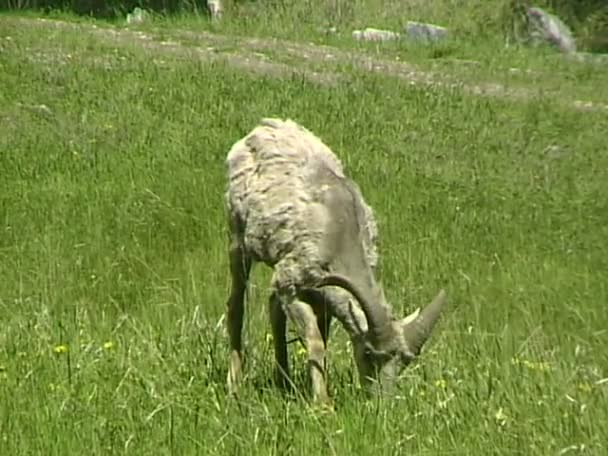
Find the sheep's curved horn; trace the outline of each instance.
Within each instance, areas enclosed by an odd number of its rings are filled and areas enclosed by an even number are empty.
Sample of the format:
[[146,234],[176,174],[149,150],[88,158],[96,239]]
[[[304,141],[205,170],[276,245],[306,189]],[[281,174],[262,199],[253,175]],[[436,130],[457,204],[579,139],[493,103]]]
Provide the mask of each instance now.
[[419,312],[415,318],[407,317],[402,321],[403,325],[403,334],[409,348],[415,355],[419,354],[422,347],[429,337],[432,330],[439,318],[447,300],[446,292],[442,288],[432,302],[426,306],[423,310]]
[[337,286],[344,289],[353,295],[360,304],[361,308],[365,315],[368,323],[368,328],[374,340],[378,341],[384,338],[390,329],[390,317],[384,307],[380,305],[374,305],[370,298],[363,293],[361,289],[348,278],[340,274],[333,273],[325,276],[317,283],[316,287],[331,286]]

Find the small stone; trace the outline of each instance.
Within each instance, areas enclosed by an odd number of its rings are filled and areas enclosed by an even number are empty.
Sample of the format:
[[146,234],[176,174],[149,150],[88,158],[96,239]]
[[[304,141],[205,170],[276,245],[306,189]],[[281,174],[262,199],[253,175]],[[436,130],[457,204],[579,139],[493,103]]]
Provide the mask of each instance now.
[[132,25],[138,25],[144,23],[148,19],[149,15],[146,11],[136,6],[133,11],[133,12],[127,15],[126,20],[127,24]]
[[444,27],[432,24],[423,23],[411,21],[408,21],[405,27],[405,33],[408,38],[417,41],[433,42],[440,41],[448,37],[448,29]]
[[372,28],[367,28],[363,31],[357,30],[353,31],[352,35],[355,40],[362,41],[392,41],[399,40],[400,36],[398,33],[391,31]]

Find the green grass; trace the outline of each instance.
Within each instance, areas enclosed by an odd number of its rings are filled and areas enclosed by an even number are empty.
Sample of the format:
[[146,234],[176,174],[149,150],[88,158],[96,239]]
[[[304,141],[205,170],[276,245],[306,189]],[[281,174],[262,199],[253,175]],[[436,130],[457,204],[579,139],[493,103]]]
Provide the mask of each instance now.
[[[113,27],[143,31],[159,42],[168,39],[190,46],[212,46],[222,53],[246,50],[268,54],[275,61],[306,66],[318,71],[320,66],[332,68],[331,61],[304,59],[301,53],[288,51],[293,42],[322,44],[328,46],[325,52],[340,56],[333,64],[345,60],[344,52],[355,51],[363,56],[382,59],[386,62],[406,62],[423,71],[442,74],[444,79],[474,83],[499,83],[510,89],[517,90],[533,86],[558,100],[563,99],[587,101],[606,104],[608,97],[608,86],[605,82],[606,59],[597,56],[584,62],[576,62],[550,47],[531,48],[517,43],[509,33],[507,25],[511,19],[503,1],[480,2],[471,0],[455,9],[452,0],[440,0],[429,7],[425,2],[415,2],[364,0],[334,3],[316,0],[300,1],[289,0],[278,4],[265,4],[259,1],[232,2],[226,0],[226,19],[220,22],[212,22],[204,13],[166,16],[153,13],[144,25],[127,26],[123,16],[110,20],[93,20],[53,11],[49,16],[83,24],[93,23],[102,28]],[[370,26],[401,32],[407,20],[428,21],[446,26],[451,31],[450,39],[443,43],[427,45],[406,41],[381,43],[358,42],[352,38],[352,31]],[[323,32],[332,24],[337,27],[337,34],[328,34]],[[265,39],[279,40],[270,50]],[[254,43],[246,41],[250,36],[263,39]],[[212,38],[208,35],[201,37],[199,32],[212,32]],[[517,32],[520,39],[524,32]]]
[[[458,90],[421,89],[395,79],[352,71],[349,82],[329,88],[297,78],[254,77],[222,64],[195,63],[167,55],[155,62],[135,45],[111,45],[81,32],[37,32],[3,17],[0,50],[0,454],[461,454],[605,454],[608,429],[607,311],[608,235],[606,112],[576,112],[542,97],[522,102],[468,96]],[[429,300],[441,286],[448,290],[451,307],[418,362],[407,371],[398,398],[387,402],[365,401],[359,392],[345,333],[336,326],[330,344],[330,387],[338,409],[334,415],[319,415],[303,397],[285,398],[270,384],[272,353],[266,311],[269,271],[262,266],[255,270],[246,318],[247,376],[244,398],[238,403],[226,397],[227,343],[220,320],[228,290],[227,231],[223,206],[224,158],[232,143],[248,132],[262,116],[291,117],[314,131],[339,155],[377,213],[381,231],[382,279],[396,310],[402,314]],[[303,359],[292,346],[292,364],[301,378],[305,374]],[[305,397],[306,382],[297,383]]]

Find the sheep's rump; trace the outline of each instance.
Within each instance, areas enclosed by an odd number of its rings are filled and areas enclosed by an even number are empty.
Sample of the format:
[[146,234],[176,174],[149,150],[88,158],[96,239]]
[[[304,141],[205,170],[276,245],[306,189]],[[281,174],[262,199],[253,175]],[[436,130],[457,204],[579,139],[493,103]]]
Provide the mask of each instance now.
[[[226,194],[226,201],[232,221],[240,221],[242,232],[235,233],[249,254],[257,260],[273,265],[287,252],[303,256],[313,262],[320,259],[316,250],[322,232],[315,220],[319,220],[318,208],[316,204],[318,192],[323,191],[315,182],[314,177],[320,168],[328,169],[339,177],[345,178],[342,163],[319,138],[302,126],[290,120],[266,118],[247,135],[235,143],[229,152],[226,160],[229,184]],[[372,267],[376,267],[376,225],[371,208],[366,204],[354,183],[364,214],[361,226],[364,236],[366,254]]]

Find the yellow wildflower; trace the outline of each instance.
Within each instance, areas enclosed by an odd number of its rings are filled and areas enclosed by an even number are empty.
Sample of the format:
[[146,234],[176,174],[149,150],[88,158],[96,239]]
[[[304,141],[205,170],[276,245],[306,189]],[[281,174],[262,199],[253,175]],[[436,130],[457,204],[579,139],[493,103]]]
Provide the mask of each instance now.
[[103,344],[103,348],[107,350],[110,350],[114,348],[114,343],[112,341],[108,341]]
[[577,389],[582,392],[587,393],[591,392],[592,390],[592,385],[587,382],[579,382],[577,385]]
[[445,379],[439,379],[434,382],[435,387],[436,387],[440,389],[446,389],[447,385],[447,383]]
[[516,356],[511,359],[511,364],[516,365],[522,365],[531,370],[537,370],[542,372],[549,371],[551,367],[549,362],[543,361],[536,362],[528,360],[522,360]]
[[545,362],[541,362],[537,363],[537,367],[539,370],[544,372],[547,371],[551,370],[551,367],[549,362],[543,361]]
[[500,407],[495,414],[494,417],[496,421],[500,426],[504,426],[505,425],[507,420],[507,416],[504,412],[502,407]]
[[548,362],[536,362],[525,360],[524,360],[523,364],[528,368],[532,370],[547,371],[551,368]]
[[54,347],[54,352],[58,354],[62,354],[68,352],[68,346],[64,344],[61,344]]

